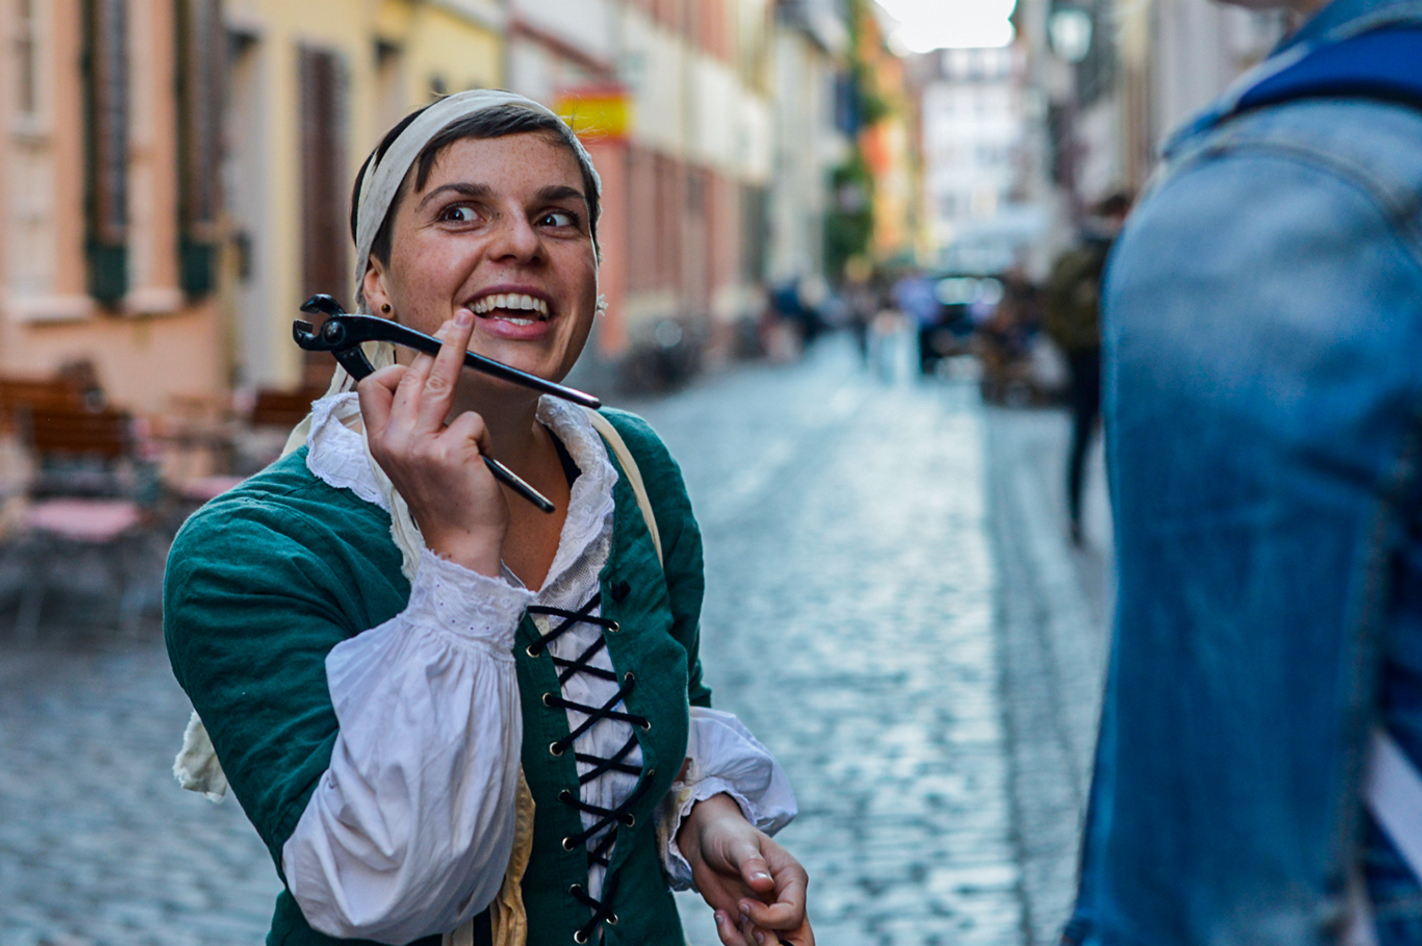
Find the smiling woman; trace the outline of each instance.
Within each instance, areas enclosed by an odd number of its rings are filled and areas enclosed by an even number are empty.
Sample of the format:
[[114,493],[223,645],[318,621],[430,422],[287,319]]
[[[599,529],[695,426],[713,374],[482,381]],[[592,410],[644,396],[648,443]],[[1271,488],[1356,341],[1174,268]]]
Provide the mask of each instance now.
[[[733,716],[710,709],[697,650],[702,581],[700,535],[675,463],[645,422],[621,411],[590,412],[485,374],[462,371],[466,349],[556,382],[577,362],[597,313],[599,179],[577,137],[543,106],[507,93],[483,91],[448,97],[399,123],[365,163],[355,185],[351,225],[364,270],[356,289],[360,306],[443,340],[439,353],[397,357],[388,345],[371,357],[379,369],[355,386],[341,369],[279,462],[193,516],[173,544],[165,593],[165,630],[175,673],[198,713],[177,770],[185,785],[215,790],[224,775],[271,852],[286,889],[278,900],[270,942],[318,945],[357,938],[388,943],[666,943],[683,941],[670,886],[696,885],[713,910],[727,946],[812,945],[802,867],[769,837],[796,813],[784,772]],[[550,516],[515,498],[484,467],[493,452],[557,507]]]

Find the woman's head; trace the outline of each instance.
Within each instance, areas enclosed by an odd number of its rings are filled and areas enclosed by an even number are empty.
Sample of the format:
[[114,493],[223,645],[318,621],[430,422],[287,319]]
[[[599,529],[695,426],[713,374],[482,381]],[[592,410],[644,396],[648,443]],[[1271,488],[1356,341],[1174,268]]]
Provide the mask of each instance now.
[[471,349],[548,378],[565,376],[580,352],[590,330],[597,299],[595,229],[600,183],[582,146],[562,122],[541,106],[508,93],[478,92],[449,97],[417,113],[392,130],[362,170],[356,184],[352,224],[364,271],[358,290],[363,306],[430,334],[463,307],[477,315]]
[[[600,181],[588,155],[568,125],[554,114],[525,99],[526,104],[515,102],[478,107],[464,113],[433,135],[419,152],[404,178],[374,237],[369,251],[384,263],[389,263],[392,222],[401,199],[408,190],[423,190],[438,155],[456,141],[464,139],[491,139],[516,134],[542,134],[566,147],[579,163],[584,189],[590,200],[590,233],[596,248],[596,226],[600,211]],[[356,177],[351,199],[350,224],[353,240],[360,246],[359,223],[362,189],[373,164],[378,165],[402,133],[431,106],[426,106],[412,112],[390,129],[362,166]]]

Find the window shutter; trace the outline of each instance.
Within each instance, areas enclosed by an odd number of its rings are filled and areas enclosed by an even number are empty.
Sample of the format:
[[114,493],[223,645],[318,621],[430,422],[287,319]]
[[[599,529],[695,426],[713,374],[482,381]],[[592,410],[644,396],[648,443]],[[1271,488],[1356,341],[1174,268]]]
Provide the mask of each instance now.
[[86,124],[86,243],[89,293],[103,305],[118,306],[127,292],[128,182],[128,21],[126,0],[84,0],[84,73]]
[[[348,268],[348,173],[345,160],[346,75],[342,62],[334,52],[303,47],[299,54],[302,221],[302,273],[303,299],[317,293],[329,293],[349,310],[352,282]],[[331,361],[326,353],[306,352],[306,383],[323,386],[330,377]]]
[[179,270],[182,289],[190,297],[202,297],[216,289],[217,254],[220,240],[222,130],[225,102],[223,81],[228,55],[222,22],[220,0],[175,0],[178,56]]

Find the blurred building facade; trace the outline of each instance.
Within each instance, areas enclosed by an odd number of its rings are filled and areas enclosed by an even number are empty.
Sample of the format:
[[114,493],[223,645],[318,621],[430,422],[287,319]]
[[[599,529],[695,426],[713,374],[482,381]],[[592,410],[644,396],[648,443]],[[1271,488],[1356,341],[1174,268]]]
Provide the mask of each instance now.
[[224,192],[230,380],[238,388],[317,386],[332,374],[329,356],[303,354],[291,341],[291,325],[301,301],[317,292],[329,292],[350,308],[355,269],[349,227],[350,187],[359,166],[387,129],[404,114],[440,94],[502,84],[505,11],[483,0],[352,2],[348,0],[222,0],[228,54],[222,181]]
[[[330,375],[329,359],[304,356],[289,339],[298,304],[313,292],[330,292],[349,305],[354,267],[348,229],[349,186],[361,162],[391,123],[438,95],[478,87],[508,87],[562,110],[587,142],[605,182],[602,286],[611,310],[598,326],[591,357],[614,370],[638,352],[691,342],[712,356],[732,350],[736,329],[761,315],[768,284],[827,281],[826,230],[841,198],[834,172],[867,141],[875,175],[873,252],[883,256],[913,242],[913,137],[907,112],[869,129],[853,114],[855,13],[866,0],[198,0],[9,0],[0,9],[11,56],[0,80],[0,116],[8,132],[0,157],[0,373],[39,376],[75,359],[90,359],[114,401],[143,412],[161,411],[172,396],[221,398],[235,390],[300,387]],[[875,83],[903,83],[879,36],[871,42]]]
[[858,142],[872,186],[872,223],[867,255],[870,262],[900,266],[918,263],[927,255],[928,235],[922,211],[923,157],[920,147],[921,112],[919,99],[913,94],[908,63],[889,47],[886,17],[876,3],[863,3],[851,9],[857,50],[850,67],[861,69],[862,96],[875,104],[856,118]]
[[1056,251],[1069,243],[1089,206],[1116,191],[1137,193],[1146,185],[1167,136],[1217,96],[1248,69],[1262,60],[1290,26],[1283,13],[1251,11],[1206,0],[1019,0],[1014,15],[1018,45],[1025,57],[1034,121],[1026,133],[1043,172],[1034,179],[1052,213],[1052,224],[1031,255],[1031,268],[1040,276]]
[[781,0],[776,6],[772,37],[769,86],[773,96],[773,165],[765,209],[768,223],[762,275],[774,287],[800,280],[812,285],[825,281],[825,231],[833,197],[827,184],[835,167],[845,162],[852,148],[851,129],[843,112],[843,63],[850,50],[847,7],[822,0]]
[[507,86],[535,99],[555,104],[587,143],[604,182],[601,286],[610,308],[598,325],[594,355],[613,364],[637,350],[694,346],[723,352],[731,325],[758,312],[759,261],[772,150],[768,47],[774,5],[764,0],[511,0],[509,7]]
[[938,248],[933,263],[942,270],[980,274],[1004,271],[1014,266],[1021,247],[1032,238],[1043,217],[1039,205],[1031,202],[1026,177],[1034,170],[1028,162],[1029,104],[1032,100],[1026,85],[1025,57],[1019,47],[941,50],[921,57],[916,65],[921,97],[925,201],[933,243]]
[[7,42],[6,67],[0,75],[0,119],[6,138],[0,149],[0,371],[29,375],[52,372],[67,363],[89,360],[115,399],[155,410],[169,391],[216,394],[226,386],[222,288],[217,266],[223,212],[214,179],[221,138],[220,91],[223,38],[215,3],[201,0],[19,0],[0,5],[0,29]]
[[[504,10],[485,0],[359,0],[20,0],[0,5],[0,26],[12,45],[0,102],[7,139],[0,151],[0,219],[0,373],[49,374],[68,361],[89,359],[113,401],[142,412],[162,412],[172,396],[222,398],[234,387],[295,387],[305,381],[306,361],[289,337],[298,302],[318,290],[349,300],[353,267],[347,224],[349,181],[383,128],[435,91],[501,84]],[[325,362],[310,365],[311,380],[331,370]]]

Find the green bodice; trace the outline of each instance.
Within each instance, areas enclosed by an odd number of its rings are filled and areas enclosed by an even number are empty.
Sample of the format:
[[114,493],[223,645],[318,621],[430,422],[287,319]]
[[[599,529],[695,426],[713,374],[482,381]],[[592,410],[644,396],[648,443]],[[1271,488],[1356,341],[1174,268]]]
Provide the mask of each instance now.
[[[173,543],[165,586],[165,632],[174,672],[203,720],[236,796],[281,870],[281,852],[329,761],[338,728],[325,678],[325,655],[339,642],[387,621],[404,610],[410,593],[384,510],[311,475],[302,449],[195,513]],[[703,587],[700,537],[678,468],[650,428],[635,415],[605,410],[635,456],[656,514],[665,562],[663,569],[625,476],[615,486],[615,526],[609,558],[600,576],[603,616],[619,623],[605,637],[618,678],[631,674],[636,685],[623,698],[629,712],[650,721],[650,729],[637,729],[647,784],[618,833],[604,890],[619,923],[602,927],[605,944],[682,943],[677,911],[660,868],[654,831],[655,809],[678,773],[685,753],[689,704],[710,705],[698,658],[698,623]],[[582,830],[578,812],[557,799],[562,791],[579,792],[573,752],[551,753],[549,745],[569,733],[565,711],[543,705],[543,694],[560,690],[549,653],[528,654],[539,633],[526,615],[518,627],[515,654],[524,725],[522,764],[537,806],[532,857],[523,885],[532,946],[568,945],[591,912],[568,893],[573,884],[587,885],[586,849],[566,850],[562,840]],[[300,946],[341,942],[311,930],[288,892],[281,892],[267,943]],[[437,946],[439,937],[428,937],[419,946]]]

